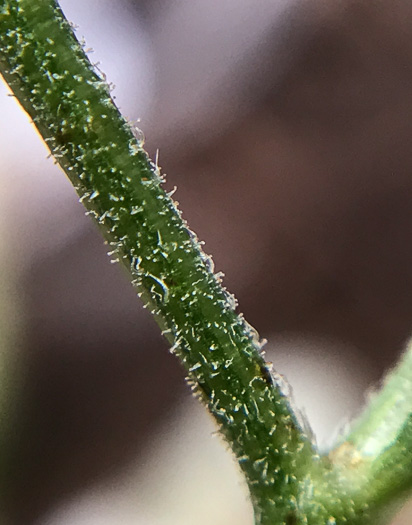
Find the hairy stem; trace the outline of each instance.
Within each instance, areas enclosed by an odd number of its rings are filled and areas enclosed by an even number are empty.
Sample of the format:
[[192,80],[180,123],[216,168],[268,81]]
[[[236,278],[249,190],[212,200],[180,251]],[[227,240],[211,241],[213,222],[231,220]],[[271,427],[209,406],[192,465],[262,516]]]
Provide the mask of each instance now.
[[408,354],[396,372],[390,376],[386,386],[345,439],[327,457],[320,457],[298,414],[292,408],[287,386],[282,377],[272,372],[263,359],[258,333],[236,312],[236,301],[222,286],[218,275],[214,275],[211,259],[203,253],[196,237],[188,228],[171,198],[163,189],[159,168],[150,161],[139,140],[139,135],[120,114],[113,102],[107,82],[88,60],[55,0],[0,0],[0,71],[22,106],[30,116],[53,155],[75,187],[89,214],[97,221],[110,248],[110,255],[124,265],[139,296],[152,312],[175,353],[182,361],[194,390],[208,407],[237,458],[249,485],[258,525],[376,525],[387,521],[386,512],[412,488],[412,426],[411,412],[412,354]]
[[213,274],[210,260],[202,251],[196,237],[187,227],[171,198],[163,190],[159,169],[151,162],[129,124],[121,117],[110,96],[108,85],[91,64],[75,38],[57,3],[52,0],[0,0],[0,71],[22,106],[28,113],[53,154],[73,184],[86,208],[99,224],[110,247],[112,257],[124,263],[139,295],[155,316],[165,335],[185,367],[194,389],[210,410],[232,448],[249,483],[258,521],[274,524],[285,522],[285,516],[294,516],[300,483],[307,478],[313,459],[317,457],[310,438],[304,432],[284,390],[281,379],[271,373],[263,359],[258,335],[235,310],[235,300],[221,285],[219,277]]

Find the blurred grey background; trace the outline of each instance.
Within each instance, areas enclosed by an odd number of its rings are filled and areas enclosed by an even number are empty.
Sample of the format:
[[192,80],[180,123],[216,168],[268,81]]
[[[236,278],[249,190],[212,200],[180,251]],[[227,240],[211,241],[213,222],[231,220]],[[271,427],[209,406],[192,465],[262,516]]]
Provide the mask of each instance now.
[[[61,7],[94,52],[89,54],[116,86],[113,93],[123,113],[143,129],[148,150],[162,167],[188,221],[213,256],[217,270],[226,273],[224,284],[239,298],[239,309],[268,341],[268,359],[291,380],[298,404],[306,410],[323,448],[362,405],[366,390],[375,388],[384,370],[394,363],[412,330],[412,147],[412,5],[398,0],[369,2],[350,0],[134,0],[61,0]],[[1,310],[7,321],[0,327],[12,353],[9,386],[12,400],[6,420],[14,417],[1,505],[4,523],[11,525],[130,525],[253,524],[245,490],[229,455],[213,433],[214,425],[190,397],[180,365],[172,358],[153,321],[141,307],[121,268],[111,264],[97,229],[85,215],[72,188],[54,163],[24,114],[0,86],[0,177]],[[396,523],[410,523],[406,513]]]

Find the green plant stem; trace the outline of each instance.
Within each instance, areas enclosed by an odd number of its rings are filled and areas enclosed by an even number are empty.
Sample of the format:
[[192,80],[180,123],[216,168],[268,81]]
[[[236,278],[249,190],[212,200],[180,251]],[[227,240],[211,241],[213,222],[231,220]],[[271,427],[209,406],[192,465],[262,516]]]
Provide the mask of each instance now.
[[73,184],[90,215],[97,221],[109,245],[112,257],[124,264],[139,295],[155,316],[165,336],[184,365],[193,388],[211,412],[238,460],[249,484],[257,525],[376,525],[388,519],[383,508],[390,508],[412,488],[412,436],[411,407],[412,357],[408,355],[356,426],[328,457],[320,457],[298,414],[292,408],[286,385],[281,376],[272,373],[263,358],[259,336],[236,311],[235,300],[222,286],[218,275],[214,275],[210,258],[203,253],[196,237],[188,228],[171,198],[162,188],[162,177],[143,149],[138,135],[120,114],[112,101],[107,83],[93,67],[75,38],[57,3],[53,0],[0,0],[0,71],[21,105],[30,116],[53,155]]
[[335,454],[339,455],[343,450],[345,455],[349,455],[352,462],[362,462],[364,485],[361,490],[367,494],[371,506],[380,507],[385,507],[404,502],[410,494],[412,487],[412,343],[408,348],[398,365],[388,374],[380,391],[374,394],[366,409],[355,423],[336,449]]
[[213,275],[209,258],[202,252],[198,240],[188,229],[170,197],[164,192],[158,168],[148,158],[128,123],[121,117],[110,96],[108,85],[91,65],[54,0],[0,0],[0,71],[22,106],[31,117],[50,150],[75,187],[83,203],[99,224],[109,245],[112,257],[122,262],[130,273],[132,282],[144,302],[150,309],[185,367],[193,387],[209,408],[234,452],[249,484],[257,518],[260,523],[284,523],[287,516],[294,515],[300,484],[306,478],[316,454],[310,439],[302,429],[279,380],[271,374],[263,359],[257,334],[235,311],[235,300],[222,288],[219,276]]
[[321,509],[326,508],[330,510],[333,516],[346,517],[345,523],[356,525],[370,524],[377,525],[389,523],[392,516],[411,495],[412,487],[412,343],[408,348],[399,364],[388,374],[381,389],[373,395],[367,407],[330,453],[321,477],[317,479],[313,487],[314,497],[307,503],[311,508],[309,515],[313,515],[316,501]]

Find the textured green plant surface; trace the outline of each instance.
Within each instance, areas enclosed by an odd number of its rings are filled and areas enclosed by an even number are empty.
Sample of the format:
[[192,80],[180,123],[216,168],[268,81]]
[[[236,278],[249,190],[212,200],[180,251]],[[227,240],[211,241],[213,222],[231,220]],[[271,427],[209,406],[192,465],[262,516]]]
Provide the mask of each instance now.
[[[188,228],[171,198],[162,188],[162,177],[143,149],[138,135],[120,114],[112,101],[107,83],[90,63],[55,0],[0,0],[0,71],[16,97],[33,121],[54,156],[68,176],[89,213],[98,223],[110,247],[111,256],[124,264],[139,295],[155,316],[164,334],[183,363],[194,389],[211,412],[238,460],[249,485],[257,523],[263,525],[351,525],[386,523],[385,517],[398,501],[405,498],[412,482],[410,422],[410,404],[407,399],[399,410],[398,398],[403,398],[412,376],[410,358],[401,367],[402,386],[394,379],[348,437],[328,456],[320,456],[310,434],[293,408],[283,379],[272,372],[264,360],[258,335],[236,311],[235,299],[221,286],[219,275],[214,275],[210,258],[203,253],[196,237]],[[392,413],[392,430],[385,433],[386,420]],[[374,438],[380,445],[370,447]]]

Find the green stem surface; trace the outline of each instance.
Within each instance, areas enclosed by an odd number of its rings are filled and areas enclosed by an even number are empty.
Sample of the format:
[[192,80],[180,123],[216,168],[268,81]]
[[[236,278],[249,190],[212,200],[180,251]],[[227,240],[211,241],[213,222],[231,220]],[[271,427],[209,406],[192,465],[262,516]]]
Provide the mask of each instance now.
[[193,388],[211,412],[238,460],[249,484],[257,525],[376,525],[386,521],[385,510],[412,488],[412,432],[411,407],[412,359],[409,355],[353,430],[328,457],[320,457],[298,414],[292,408],[287,386],[282,377],[271,372],[262,355],[258,334],[236,311],[236,301],[222,286],[218,275],[214,275],[210,258],[203,253],[196,237],[187,227],[170,195],[164,192],[158,167],[151,162],[139,141],[139,135],[120,114],[113,102],[107,82],[89,61],[55,0],[0,0],[0,71],[21,105],[30,116],[53,155],[75,187],[89,214],[97,221],[110,248],[111,256],[124,264],[139,295],[152,312],[175,353],[183,363]]
[[130,273],[132,282],[145,304],[149,307],[185,368],[193,387],[209,408],[234,452],[249,484],[258,522],[275,524],[295,519],[300,483],[306,482],[313,459],[317,457],[311,439],[304,432],[282,386],[282,380],[271,373],[262,356],[258,335],[235,310],[235,300],[221,285],[219,277],[213,274],[210,260],[202,251],[195,235],[190,232],[171,198],[164,192],[158,168],[150,161],[130,126],[119,113],[110,96],[108,85],[91,64],[75,38],[57,3],[52,0],[0,0],[0,71],[22,106],[30,116],[52,153],[75,187],[83,203],[99,224],[110,247],[112,257],[122,262]]
[[352,464],[358,464],[363,472],[363,481],[359,490],[366,496],[371,507],[385,509],[404,502],[410,495],[412,488],[412,344],[410,343],[407,350],[399,363],[385,378],[382,388],[377,392],[373,394],[367,407],[361,415],[354,423],[335,451],[336,458],[344,451],[344,455],[350,456]]

